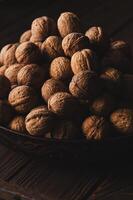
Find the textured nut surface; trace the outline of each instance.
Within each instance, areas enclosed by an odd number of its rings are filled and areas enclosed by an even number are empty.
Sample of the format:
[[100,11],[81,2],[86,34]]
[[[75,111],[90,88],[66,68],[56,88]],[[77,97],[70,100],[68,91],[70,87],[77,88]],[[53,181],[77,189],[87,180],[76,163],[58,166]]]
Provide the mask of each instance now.
[[91,71],[91,72],[87,70],[86,71],[82,71],[75,75],[73,77],[69,85],[69,89],[72,95],[78,98],[82,99],[86,99],[90,100],[94,98],[100,94],[101,93],[102,85],[100,80],[96,73]]
[[14,115],[14,112],[12,108],[8,103],[7,101],[0,100],[0,124],[2,125],[6,125],[10,122]]
[[17,84],[17,75],[19,71],[24,65],[20,64],[15,64],[11,65],[6,69],[4,75],[5,73],[5,75],[10,81],[11,85],[13,85]]
[[8,78],[3,75],[0,75],[0,98],[2,99],[7,97],[10,91],[11,87],[10,80],[9,82]]
[[115,111],[111,114],[110,119],[113,125],[116,129],[117,130],[122,133],[124,134],[128,134],[133,133],[133,110],[128,109],[124,109],[123,107],[123,109],[119,109]]
[[50,97],[54,94],[58,92],[61,92],[66,91],[66,87],[65,86],[61,81],[53,79],[48,79],[43,85],[41,89],[41,91],[43,99],[47,102]]
[[35,42],[44,41],[45,38],[51,35],[55,35],[57,32],[57,28],[56,23],[52,18],[45,16],[37,18],[32,22],[31,28],[32,36],[32,41]]
[[30,64],[25,66],[21,69],[20,69],[17,75],[18,86],[19,85],[25,85],[30,86],[36,88],[40,88],[42,85],[45,79],[47,78],[44,70],[36,64]]
[[4,66],[4,56],[6,52],[7,50],[8,52],[8,48],[9,49],[14,45],[12,44],[8,44],[6,45],[1,49],[0,56],[0,61]]
[[4,75],[6,70],[8,67],[9,66],[4,65],[0,67],[0,75]]
[[23,114],[28,113],[31,109],[35,107],[37,103],[37,99],[34,91],[31,87],[27,86],[18,86],[14,88],[9,94],[8,100],[12,107],[18,112]]
[[80,72],[81,71],[90,70],[88,71],[94,70],[94,72],[97,68],[96,56],[92,50],[88,49],[84,49],[80,51],[78,51],[74,54],[73,55],[71,59],[71,65],[73,73],[76,74]]
[[71,33],[69,34],[65,37],[64,38],[62,42],[62,47],[64,51],[65,55],[71,57],[74,53],[83,49],[85,49],[89,47],[89,39],[87,37],[80,33]]
[[20,43],[26,42],[30,41],[31,35],[31,30],[28,30],[24,32],[20,37]]
[[48,110],[46,106],[40,106],[38,107],[37,107],[32,110],[31,111],[26,117],[25,124],[26,124],[26,128],[29,133],[30,134],[34,136],[38,136],[43,135],[48,132],[52,130],[53,126],[54,115]]
[[16,63],[17,63],[17,61],[15,55],[16,50],[19,44],[17,42],[16,44],[12,44],[7,47],[9,48],[6,48],[6,50],[3,55],[3,61],[4,65],[8,65],[8,66],[13,64]]
[[9,128],[14,131],[16,131],[20,133],[26,133],[27,131],[25,125],[25,117],[20,115],[21,116],[15,116],[11,121],[9,125]]
[[86,139],[91,140],[91,139],[94,140],[100,140],[104,138],[108,135],[108,131],[109,131],[108,129],[109,125],[107,121],[102,117],[97,117],[99,116],[92,115],[85,119],[82,125],[82,130],[85,135]]
[[63,37],[64,37],[70,33],[75,32],[81,32],[80,23],[80,21],[76,14],[75,14],[71,12],[63,12],[65,13],[61,13],[60,17],[58,19],[57,23],[59,32],[62,38]]
[[16,50],[16,51],[15,55],[18,62],[18,63],[29,64],[38,62],[40,58],[40,51],[38,47],[33,43],[29,42],[23,42],[25,43],[21,43]]
[[42,53],[48,57],[49,59],[53,59],[57,57],[62,56],[64,55],[62,47],[62,39],[58,36],[49,36],[42,44]]
[[50,73],[51,77],[55,78],[53,79],[62,80],[70,80],[71,76],[72,78],[73,72],[72,74],[71,64],[69,59],[65,57],[58,57],[54,59],[51,64],[50,69]]

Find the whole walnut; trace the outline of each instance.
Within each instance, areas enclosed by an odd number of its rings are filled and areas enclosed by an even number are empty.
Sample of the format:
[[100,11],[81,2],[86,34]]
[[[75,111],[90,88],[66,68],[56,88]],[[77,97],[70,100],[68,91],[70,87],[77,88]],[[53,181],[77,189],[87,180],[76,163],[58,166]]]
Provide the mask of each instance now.
[[21,133],[26,133],[27,132],[25,124],[25,117],[20,115],[16,116],[11,120],[11,122],[9,124],[9,128],[14,131]]
[[31,30],[28,30],[24,32],[20,37],[20,43],[26,42],[30,41],[31,35]]
[[46,16],[41,16],[43,17],[36,18],[32,23],[31,27],[32,37],[32,41],[36,42],[40,42],[44,41],[45,38],[51,35],[55,35],[57,32],[57,26],[55,21],[51,18]]
[[9,94],[8,100],[11,105],[17,112],[22,114],[26,114],[33,108],[37,105],[37,98],[35,92],[31,87],[23,85],[24,86],[18,86],[13,89]]
[[97,70],[97,59],[95,54],[92,50],[88,49],[84,49],[80,51],[78,51],[75,53],[73,55],[71,59],[71,65],[73,73],[76,74],[80,72],[81,71],[90,70],[88,71],[95,70],[93,71]]
[[40,49],[39,51],[38,45],[37,47],[34,43],[28,42],[24,42],[20,44],[16,50],[16,51],[15,55],[18,62],[18,63],[27,64],[36,63],[40,60],[41,56]]
[[42,52],[43,54],[50,59],[53,59],[57,57],[62,56],[64,55],[62,47],[62,39],[58,36],[49,36],[42,44],[42,48],[41,46]]
[[54,94],[58,92],[64,92],[66,91],[66,87],[63,82],[59,81],[61,80],[56,80],[52,78],[50,79],[49,79],[45,82],[44,83],[41,89],[42,96],[45,101],[47,102],[50,97]]
[[96,73],[88,70],[84,71],[82,71],[75,75],[73,77],[70,83],[69,88],[70,91],[72,95],[78,98],[83,99],[89,100],[89,101],[93,99],[98,96],[101,92],[102,88],[102,84],[100,79],[99,78]]
[[92,102],[90,106],[90,111],[94,114],[100,116],[108,116],[115,108],[115,101],[114,97],[108,94],[105,94],[103,95],[99,97],[98,97],[93,101]]
[[65,57],[58,57],[54,59],[51,64],[50,69],[50,74],[52,78],[59,80],[65,81],[70,80],[73,74],[71,67],[71,63],[69,59]]
[[[16,45],[17,44],[9,44],[5,45],[1,50],[0,55],[0,60],[1,64],[5,65],[4,64],[4,59],[5,61],[4,57],[7,51],[9,50],[9,55],[11,52],[12,51],[13,51]],[[11,59],[12,59],[12,61],[16,62],[15,57],[14,59],[14,55]]]
[[66,92],[58,92],[56,93],[49,98],[48,103],[48,109],[54,113],[60,116],[63,116],[67,118],[73,118],[73,116],[76,116],[78,112],[78,103],[77,99],[70,94]]
[[14,44],[10,44],[7,46],[4,47],[6,48],[1,51],[3,62],[3,64],[8,66],[13,64],[16,63],[17,63],[17,61],[15,55],[16,50],[19,44],[18,43]]
[[9,79],[3,75],[0,75],[0,99],[3,99],[7,97],[10,91],[11,87],[11,85]]
[[20,64],[16,64],[18,63],[11,65],[6,69],[4,75],[5,73],[5,75],[10,81],[11,85],[13,85],[17,84],[17,75],[19,71],[24,65]]
[[37,89],[41,87],[46,79],[47,77],[47,73],[46,75],[44,69],[40,67],[36,64],[28,64],[30,65],[26,65],[21,69],[20,69],[17,75],[17,79],[18,85],[25,85],[30,86]]
[[122,108],[120,109],[118,109],[111,114],[110,119],[110,120],[114,127],[117,131],[123,134],[133,134],[133,111],[132,109]]
[[100,140],[105,138],[109,136],[109,123],[102,117],[97,116],[93,115],[88,117],[84,120],[84,121],[82,125],[82,130],[87,140]]
[[6,70],[8,67],[9,66],[4,65],[0,67],[0,75],[4,75]]
[[64,37],[70,33],[75,32],[81,32],[81,29],[80,20],[77,15],[71,12],[64,12],[63,14],[62,12],[58,19],[57,24],[59,32],[62,38],[63,37]]
[[85,49],[89,47],[89,39],[87,37],[80,33],[71,33],[69,34],[65,37],[64,38],[62,42],[62,47],[64,51],[65,55],[71,57],[74,53],[83,49]]
[[26,128],[30,135],[37,136],[45,135],[45,134],[53,129],[55,117],[52,112],[49,111],[46,106],[40,106],[38,107],[37,107],[31,110],[29,114],[26,116],[25,125],[26,123]]
[[14,111],[12,107],[11,107],[7,101],[1,100],[0,101],[0,125],[7,125],[12,119],[14,115]]

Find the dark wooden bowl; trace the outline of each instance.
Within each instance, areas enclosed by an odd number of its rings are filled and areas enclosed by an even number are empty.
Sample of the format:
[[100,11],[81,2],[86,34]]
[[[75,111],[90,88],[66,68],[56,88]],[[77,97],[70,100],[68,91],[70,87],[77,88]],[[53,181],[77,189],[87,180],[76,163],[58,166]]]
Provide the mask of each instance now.
[[75,140],[61,140],[53,139],[39,138],[15,132],[1,126],[0,127],[0,142],[5,145],[14,149],[17,151],[22,151],[27,154],[29,154],[33,156],[42,157],[50,156],[60,158],[77,159],[84,160],[92,162],[93,161],[112,160],[129,159],[133,157],[133,136],[126,136],[118,137],[107,139],[105,139],[101,141],[97,141]]

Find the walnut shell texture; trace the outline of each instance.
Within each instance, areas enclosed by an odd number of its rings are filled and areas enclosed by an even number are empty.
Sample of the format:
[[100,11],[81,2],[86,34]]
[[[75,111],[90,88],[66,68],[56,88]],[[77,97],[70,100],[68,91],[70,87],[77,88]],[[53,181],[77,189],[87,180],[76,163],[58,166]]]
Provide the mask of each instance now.
[[9,66],[4,65],[0,67],[0,75],[4,75],[6,70],[8,67]]
[[26,133],[27,132],[25,124],[25,117],[20,115],[19,116],[15,116],[11,121],[9,125],[9,128],[14,131],[21,133]]
[[8,47],[3,55],[3,61],[4,65],[8,65],[7,66],[11,65],[15,63],[17,63],[17,61],[15,55],[16,50],[19,44],[17,42],[16,44],[12,44],[8,46]]
[[20,43],[26,42],[30,41],[31,35],[31,30],[28,30],[24,32],[20,37]]

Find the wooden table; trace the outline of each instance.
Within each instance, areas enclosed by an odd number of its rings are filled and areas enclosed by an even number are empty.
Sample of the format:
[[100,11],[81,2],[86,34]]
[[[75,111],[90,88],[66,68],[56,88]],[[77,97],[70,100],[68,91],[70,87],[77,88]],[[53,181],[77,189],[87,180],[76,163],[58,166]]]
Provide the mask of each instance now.
[[[95,164],[77,163],[73,164],[69,162],[55,161],[51,159],[41,160],[37,160],[33,157],[29,157],[20,152],[16,152],[0,144],[0,198],[3,200],[48,200],[133,200],[133,167],[132,163],[124,163],[124,161],[118,165],[115,163],[99,163]],[[106,28],[106,29],[112,38],[127,40],[133,47],[133,5],[132,0],[121,1],[119,0],[94,0],[90,1],[84,0],[53,0],[45,0],[45,4],[41,1],[29,1],[23,0],[23,2],[17,2],[14,0],[0,0],[0,17],[1,21],[0,26],[0,44],[1,48],[5,44],[17,40],[21,32],[29,28],[32,20],[37,16],[46,15],[57,18],[60,12],[69,10],[78,13],[82,20],[83,20],[86,27],[93,25],[101,25]]]

